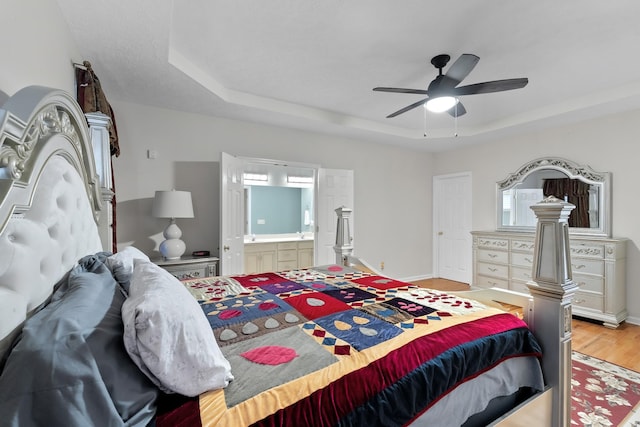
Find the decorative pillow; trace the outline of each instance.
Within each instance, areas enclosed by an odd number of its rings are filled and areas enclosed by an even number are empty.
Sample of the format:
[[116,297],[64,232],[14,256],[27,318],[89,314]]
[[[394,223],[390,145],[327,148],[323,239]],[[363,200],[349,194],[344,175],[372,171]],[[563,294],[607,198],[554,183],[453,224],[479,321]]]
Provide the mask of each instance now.
[[20,337],[8,358],[0,379],[0,425],[55,425],[72,427],[94,425],[99,420],[102,425],[146,425],[153,421],[159,391],[131,360],[123,344],[121,309],[125,296],[104,263],[106,252],[82,258],[53,295],[49,304],[26,321]]
[[124,325],[124,344],[131,358],[146,375],[163,391],[179,393],[188,396],[195,396],[209,390],[224,388],[233,378],[230,365],[218,347],[212,330],[204,313],[197,302],[185,287],[170,273],[150,262],[141,260],[134,260],[135,265],[130,284],[129,296],[121,308]]
[[106,260],[106,264],[110,269],[114,277],[128,293],[130,281],[134,268],[134,260],[139,259],[139,260],[150,261],[148,256],[133,246],[129,246],[110,256]]

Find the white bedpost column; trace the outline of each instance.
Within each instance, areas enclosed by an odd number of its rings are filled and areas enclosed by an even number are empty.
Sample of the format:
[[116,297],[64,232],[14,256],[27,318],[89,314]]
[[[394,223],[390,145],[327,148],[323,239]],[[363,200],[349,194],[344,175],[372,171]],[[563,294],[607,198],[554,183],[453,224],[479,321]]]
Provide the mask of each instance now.
[[113,245],[113,201],[115,194],[112,188],[112,176],[111,157],[110,138],[108,128],[111,122],[109,116],[99,113],[85,113],[89,127],[90,137],[92,143],[97,174],[99,176],[103,208],[100,214],[98,228],[104,251],[112,251]]
[[353,209],[342,206],[334,210],[338,217],[337,222],[336,239],[336,243],[333,250],[336,252],[336,263],[340,265],[346,265],[347,261],[347,257],[351,255],[353,251],[353,240],[350,233],[349,219]]
[[536,234],[532,281],[527,284],[534,301],[533,331],[542,346],[543,356],[543,369],[547,385],[553,388],[553,402],[552,415],[553,427],[564,427],[570,425],[571,415],[571,329],[572,322],[571,302],[578,287],[572,280],[570,257],[570,246],[568,230],[568,218],[571,211],[575,206],[554,197],[550,196],[537,204],[531,206],[538,219]]

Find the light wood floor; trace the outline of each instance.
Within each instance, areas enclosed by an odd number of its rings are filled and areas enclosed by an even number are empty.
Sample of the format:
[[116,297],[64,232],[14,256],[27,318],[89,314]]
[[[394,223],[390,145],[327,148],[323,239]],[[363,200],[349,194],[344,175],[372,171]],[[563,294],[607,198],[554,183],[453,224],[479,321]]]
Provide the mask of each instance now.
[[[623,323],[616,329],[605,328],[601,323],[574,318],[572,324],[572,349],[579,352],[640,372],[640,326]],[[420,286],[446,291],[460,291],[469,290],[469,284],[442,279],[428,279],[412,282]]]

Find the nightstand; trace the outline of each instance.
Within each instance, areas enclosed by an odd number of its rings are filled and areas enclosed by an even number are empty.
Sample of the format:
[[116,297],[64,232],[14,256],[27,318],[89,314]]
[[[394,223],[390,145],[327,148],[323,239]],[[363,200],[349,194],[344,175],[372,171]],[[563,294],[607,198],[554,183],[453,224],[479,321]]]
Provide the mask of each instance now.
[[185,256],[176,260],[168,260],[160,259],[152,260],[155,264],[163,268],[179,279],[189,279],[216,276],[219,258],[215,257],[199,257]]

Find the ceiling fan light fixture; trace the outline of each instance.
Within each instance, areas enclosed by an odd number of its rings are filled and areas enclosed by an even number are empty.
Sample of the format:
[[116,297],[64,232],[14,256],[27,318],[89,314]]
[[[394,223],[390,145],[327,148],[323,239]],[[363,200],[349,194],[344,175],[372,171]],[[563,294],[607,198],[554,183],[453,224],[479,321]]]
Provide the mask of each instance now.
[[432,98],[427,101],[424,105],[426,109],[432,112],[437,113],[448,111],[458,103],[458,98],[450,96],[442,96],[440,97]]

